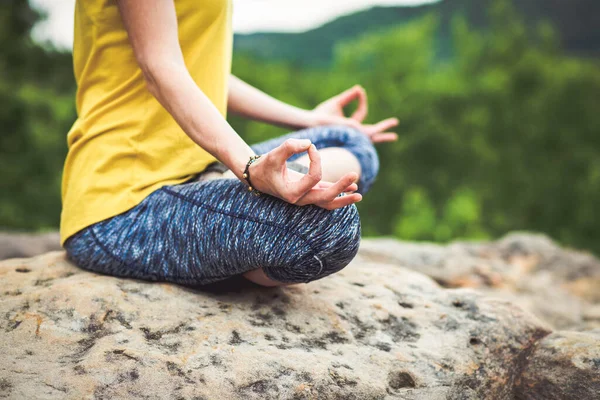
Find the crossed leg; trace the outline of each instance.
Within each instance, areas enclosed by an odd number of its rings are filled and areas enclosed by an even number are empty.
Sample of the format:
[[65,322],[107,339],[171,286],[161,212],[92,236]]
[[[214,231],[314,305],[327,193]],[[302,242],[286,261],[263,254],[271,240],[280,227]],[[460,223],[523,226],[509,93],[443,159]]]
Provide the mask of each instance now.
[[[377,155],[371,142],[361,133],[351,128],[336,126],[324,126],[296,132],[252,146],[257,153],[265,153],[276,147],[288,138],[309,138],[319,150],[321,157],[323,181],[335,182],[349,172],[356,172],[359,176],[358,182],[359,186],[359,192],[364,193],[371,185],[377,174],[379,165]],[[263,286],[281,286],[293,284],[280,282],[267,277],[262,267],[242,274],[246,279]],[[308,155],[305,154],[289,159],[308,167],[310,163]]]

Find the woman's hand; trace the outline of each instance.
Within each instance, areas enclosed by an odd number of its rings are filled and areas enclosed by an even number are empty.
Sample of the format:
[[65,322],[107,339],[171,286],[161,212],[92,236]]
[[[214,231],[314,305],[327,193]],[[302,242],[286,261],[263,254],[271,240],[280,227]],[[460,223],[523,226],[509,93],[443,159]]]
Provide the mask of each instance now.
[[[289,203],[302,206],[312,204],[330,210],[346,206],[360,201],[363,197],[357,193],[350,193],[358,189],[355,183],[358,177],[356,173],[348,173],[335,183],[321,181],[321,159],[315,146],[307,139],[288,139],[278,147],[265,154],[250,166],[250,179],[255,189],[265,193],[279,198]],[[308,151],[310,161],[309,172],[305,175],[288,169],[286,162],[292,155]],[[338,197],[340,193],[345,193],[346,195]]]
[[[393,127],[397,126],[399,122],[397,118],[388,118],[376,124],[362,124],[368,113],[368,104],[366,91],[359,85],[357,85],[329,99],[320,104],[312,111],[311,126],[328,125],[344,125],[353,127],[359,130],[368,136],[373,143],[378,143],[395,141],[398,137],[396,133],[385,132]],[[349,118],[344,115],[344,107],[351,103],[358,98],[358,106],[355,112]]]

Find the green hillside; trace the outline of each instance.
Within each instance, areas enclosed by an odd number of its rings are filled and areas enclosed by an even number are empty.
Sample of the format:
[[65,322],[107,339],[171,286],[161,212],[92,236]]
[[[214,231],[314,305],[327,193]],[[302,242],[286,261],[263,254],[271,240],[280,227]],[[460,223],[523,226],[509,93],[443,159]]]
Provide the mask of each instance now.
[[[437,3],[413,7],[375,7],[368,10],[344,16],[315,29],[300,33],[261,33],[236,35],[235,44],[236,50],[246,52],[263,59],[288,61],[298,65],[325,66],[331,61],[335,44],[339,42],[354,39],[368,32],[372,32],[413,21],[429,14],[437,15],[440,20],[437,36],[438,58],[446,58],[452,54],[452,45],[450,41],[451,22],[456,15],[465,15],[471,26],[479,28],[488,28],[486,12],[492,0],[445,0]],[[571,54],[589,57],[600,57],[600,0],[520,0],[515,2],[516,9],[524,16],[528,26],[544,20],[551,22],[560,34],[563,47]]]

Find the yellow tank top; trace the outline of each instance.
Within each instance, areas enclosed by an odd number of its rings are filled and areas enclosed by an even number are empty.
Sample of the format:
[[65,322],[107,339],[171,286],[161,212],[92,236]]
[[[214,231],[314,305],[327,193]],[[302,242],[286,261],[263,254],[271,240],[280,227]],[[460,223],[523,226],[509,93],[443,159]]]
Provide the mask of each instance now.
[[[77,0],[75,14],[75,32],[73,52],[75,77],[78,87],[76,102],[78,117],[67,137],[68,152],[63,171],[62,184],[61,245],[71,235],[90,225],[124,212],[136,205],[152,192],[165,185],[182,183],[201,171],[215,159],[191,140],[182,130],[170,115],[148,91],[141,71],[136,61],[114,0]],[[230,72],[233,35],[231,25],[232,0],[175,0],[179,29],[179,39],[186,65],[196,83],[225,117],[227,105],[227,83]]]

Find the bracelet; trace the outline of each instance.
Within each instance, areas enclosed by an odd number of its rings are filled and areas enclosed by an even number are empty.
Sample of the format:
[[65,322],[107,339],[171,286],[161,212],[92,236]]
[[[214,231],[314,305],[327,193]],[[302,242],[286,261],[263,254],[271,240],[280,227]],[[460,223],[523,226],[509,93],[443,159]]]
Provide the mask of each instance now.
[[253,187],[250,178],[250,174],[249,169],[250,165],[260,158],[262,156],[260,155],[255,155],[251,156],[246,166],[242,176],[247,182],[249,186],[248,185],[248,190],[253,194],[256,196],[260,196],[262,193]]

